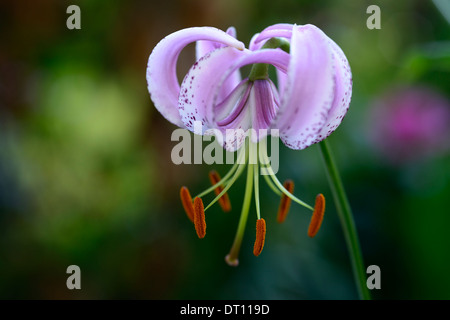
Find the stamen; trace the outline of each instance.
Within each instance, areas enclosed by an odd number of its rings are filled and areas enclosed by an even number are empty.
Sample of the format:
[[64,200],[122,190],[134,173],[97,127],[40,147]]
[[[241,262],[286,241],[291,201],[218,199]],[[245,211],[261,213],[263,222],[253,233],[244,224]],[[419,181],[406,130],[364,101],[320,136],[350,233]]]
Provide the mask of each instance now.
[[[268,173],[270,177],[273,181],[275,185],[281,192],[294,201],[303,206],[306,208],[310,209],[312,211],[314,210],[311,206],[302,201],[296,197],[285,188],[277,178],[270,165],[264,168],[266,168]],[[268,158],[264,159],[264,163],[268,163]]]
[[194,208],[192,198],[188,189],[186,188],[188,187],[183,186],[180,191],[180,196],[182,204],[187,215],[189,219],[193,222],[194,222]]
[[273,192],[279,196],[283,195],[282,194],[282,193],[274,184],[269,176],[272,173],[267,168],[272,166],[271,165],[268,158],[267,151],[267,137],[264,137],[259,143],[259,151],[261,170],[261,174],[264,178],[267,184],[272,190]]
[[205,209],[205,211],[207,210],[216,202],[223,196],[239,177],[243,171],[246,165],[248,156],[246,156],[246,160],[243,164],[239,164],[239,165],[236,171],[230,181],[228,181],[226,185],[223,189],[219,194],[219,195],[214,198]]
[[265,220],[262,218],[257,220],[256,229],[256,239],[254,245],[253,253],[255,256],[259,256],[263,249],[265,240],[266,229],[266,225]]
[[[283,193],[274,185],[270,177],[266,174],[262,174],[267,184],[272,190],[273,192],[279,196],[282,196]],[[261,167],[266,168],[266,167],[261,166]]]
[[325,208],[325,199],[323,195],[324,194],[318,194],[316,197],[315,205],[314,210],[309,227],[308,232],[308,236],[310,237],[314,237],[317,233],[319,230],[323,220]]
[[[219,204],[224,212],[228,212],[231,211],[231,205],[228,194],[224,193],[222,197],[218,200]],[[221,179],[220,175],[214,170],[213,170],[209,172],[209,178],[211,182],[212,185],[217,185],[218,183]],[[223,190],[224,189],[222,185],[218,185],[214,190],[215,191],[215,195],[218,196]]]
[[257,218],[260,219],[260,210],[259,191],[259,175],[258,164],[257,162],[254,166],[253,164],[254,172],[254,183],[255,197],[255,201]]
[[204,238],[206,234],[206,228],[205,215],[203,202],[200,197],[196,197],[194,200],[194,223],[197,234],[199,238]]
[[223,186],[229,183],[228,181],[234,174],[239,168],[240,165],[244,162],[246,153],[243,147],[241,149],[238,154],[237,159],[237,160],[233,166],[230,170],[218,183],[214,185],[197,195],[197,197],[202,197],[215,190],[218,185]]
[[[291,203],[292,199],[287,196],[288,195],[282,194],[277,216],[277,222],[279,223],[283,223],[286,218],[290,208]],[[283,185],[286,190],[290,193],[292,194],[294,189],[294,182],[291,180],[286,180]]]
[[[263,167],[267,175],[272,179],[273,183],[274,184],[269,183],[269,187],[274,188],[274,187],[278,188],[279,191],[284,194],[291,199],[299,204],[312,211],[314,210],[313,207],[302,201],[296,197],[285,188],[277,178],[273,170],[271,165],[266,165]],[[262,158],[261,162],[265,164],[269,164],[270,162],[269,158],[268,157],[267,152],[263,152],[259,154]],[[266,142],[265,138],[264,140],[259,143],[264,145],[265,146]],[[264,146],[263,149],[266,149]]]

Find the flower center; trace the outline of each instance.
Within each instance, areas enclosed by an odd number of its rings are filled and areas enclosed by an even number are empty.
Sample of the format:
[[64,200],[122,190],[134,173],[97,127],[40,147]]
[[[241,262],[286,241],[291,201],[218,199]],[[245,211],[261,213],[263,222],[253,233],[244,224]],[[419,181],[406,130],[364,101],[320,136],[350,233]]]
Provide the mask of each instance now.
[[264,137],[264,131],[269,128],[277,113],[280,103],[278,91],[276,87],[270,79],[258,80],[251,81],[247,78],[240,82],[238,86],[221,102],[214,107],[215,119],[218,129],[223,131],[228,129],[239,130],[245,130],[252,129],[256,130],[257,134],[254,138],[258,140]]

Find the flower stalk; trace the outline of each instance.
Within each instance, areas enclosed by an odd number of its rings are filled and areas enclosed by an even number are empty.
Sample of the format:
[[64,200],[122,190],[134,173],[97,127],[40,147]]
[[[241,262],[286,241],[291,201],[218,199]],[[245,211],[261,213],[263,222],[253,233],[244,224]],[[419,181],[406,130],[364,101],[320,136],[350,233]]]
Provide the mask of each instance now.
[[358,291],[360,299],[367,300],[371,299],[370,293],[366,285],[366,275],[361,251],[356,228],[351,209],[343,184],[338,171],[330,148],[326,139],[319,143],[320,149],[326,170],[330,186],[338,214],[345,237],[350,257],[352,268]]

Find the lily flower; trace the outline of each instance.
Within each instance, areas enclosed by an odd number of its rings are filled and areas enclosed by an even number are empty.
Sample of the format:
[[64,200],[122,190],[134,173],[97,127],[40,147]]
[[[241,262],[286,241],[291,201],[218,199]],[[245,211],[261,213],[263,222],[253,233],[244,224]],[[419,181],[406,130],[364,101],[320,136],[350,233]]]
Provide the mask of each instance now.
[[[218,201],[224,211],[231,211],[231,206],[227,192],[248,165],[246,188],[242,210],[237,232],[232,248],[226,258],[228,264],[236,266],[254,189],[257,219],[254,255],[259,256],[264,245],[266,229],[265,221],[261,216],[259,200],[259,179],[260,171],[269,186],[281,199],[277,221],[283,223],[292,200],[313,212],[308,234],[313,237],[320,228],[325,210],[325,198],[319,193],[314,208],[293,195],[294,183],[289,180],[282,184],[276,177],[270,166],[267,155],[258,151],[265,150],[268,131],[277,129],[280,138],[287,147],[298,150],[304,149],[325,139],[339,126],[349,107],[352,90],[351,70],[346,57],[339,46],[317,27],[310,25],[275,24],[252,37],[248,50],[236,37],[236,30],[232,27],[225,31],[210,27],[197,27],[180,30],[167,36],[156,45],[149,57],[147,71],[148,89],[155,107],[167,120],[176,125],[202,135],[215,135],[219,143],[228,151],[237,151],[237,162],[222,179],[216,171],[210,173],[211,187],[192,198],[186,186],[181,188],[180,195],[184,209],[194,225],[198,236],[202,239],[206,234],[205,211]],[[196,42],[196,61],[187,73],[180,86],[176,73],[177,60],[182,49],[192,42]],[[204,207],[202,197],[214,191],[216,196],[208,206]],[[241,77],[240,68],[252,64],[250,73],[246,78]],[[276,68],[276,85],[269,77],[269,64]]]

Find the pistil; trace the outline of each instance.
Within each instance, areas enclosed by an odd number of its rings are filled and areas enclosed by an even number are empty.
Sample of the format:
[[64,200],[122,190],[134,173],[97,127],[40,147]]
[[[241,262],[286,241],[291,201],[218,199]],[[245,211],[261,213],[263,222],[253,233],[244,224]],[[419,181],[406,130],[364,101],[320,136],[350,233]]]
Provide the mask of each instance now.
[[238,257],[241,246],[246,224],[250,206],[251,202],[253,185],[253,164],[249,164],[247,172],[247,176],[246,187],[244,197],[244,201],[239,222],[237,231],[232,247],[229,253],[225,258],[225,261],[231,266],[237,266],[239,263]]

